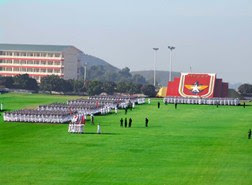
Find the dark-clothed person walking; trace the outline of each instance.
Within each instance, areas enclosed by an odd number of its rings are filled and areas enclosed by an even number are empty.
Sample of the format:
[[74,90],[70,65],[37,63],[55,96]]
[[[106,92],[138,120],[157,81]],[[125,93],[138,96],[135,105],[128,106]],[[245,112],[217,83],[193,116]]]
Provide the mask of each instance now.
[[251,139],[251,129],[249,129],[248,134],[248,139]]
[[158,110],[160,107],[160,102],[158,102]]
[[125,111],[125,116],[127,114],[128,108],[126,106]]
[[129,122],[129,129],[131,127],[132,123],[132,119],[130,117]]
[[125,118],[125,123],[124,121],[125,127],[126,129],[127,125],[127,118]]
[[244,109],[246,105],[244,101],[243,105]]
[[175,103],[175,109],[177,109],[177,103]]
[[148,122],[149,122],[148,118],[145,118],[145,126],[148,127]]
[[120,126],[123,127],[123,118],[121,118],[120,121]]

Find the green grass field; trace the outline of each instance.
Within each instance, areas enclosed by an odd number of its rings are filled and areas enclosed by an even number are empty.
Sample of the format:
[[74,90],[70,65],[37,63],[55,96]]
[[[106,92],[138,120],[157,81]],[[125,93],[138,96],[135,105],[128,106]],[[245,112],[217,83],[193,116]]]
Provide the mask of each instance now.
[[[242,107],[215,106],[197,105],[179,105],[176,111],[173,105],[167,105],[161,104],[161,109],[157,109],[157,98],[149,105],[139,105],[125,117],[123,109],[119,111],[118,115],[113,114],[95,117],[95,122],[101,124],[103,134],[99,135],[95,134],[96,127],[87,122],[86,134],[67,134],[68,125],[37,124],[19,123],[4,123],[1,116],[0,123],[0,185],[52,185],[113,184],[120,185],[129,184],[138,185],[142,184],[151,185],[183,185],[187,184],[200,185],[224,184],[231,185],[252,185],[252,140],[247,139],[248,128],[252,128],[252,106]],[[0,96],[0,102],[4,103],[6,110],[12,110],[27,107],[33,107],[40,104],[46,104],[52,102],[60,102],[76,97],[24,94],[5,94]],[[118,121],[122,118],[131,117],[133,121],[132,128],[121,128]],[[144,122],[145,117],[149,118],[149,128],[144,128]]]

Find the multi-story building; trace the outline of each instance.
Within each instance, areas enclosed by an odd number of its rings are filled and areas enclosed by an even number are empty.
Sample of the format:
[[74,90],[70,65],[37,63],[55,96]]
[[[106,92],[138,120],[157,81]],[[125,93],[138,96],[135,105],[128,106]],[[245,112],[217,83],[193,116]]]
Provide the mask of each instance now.
[[0,76],[15,76],[19,74],[29,74],[30,77],[35,78],[39,83],[42,77],[50,75],[57,75],[65,79],[78,79],[80,75],[80,67],[83,62],[83,52],[73,46],[47,45],[37,45],[15,44],[0,44]]

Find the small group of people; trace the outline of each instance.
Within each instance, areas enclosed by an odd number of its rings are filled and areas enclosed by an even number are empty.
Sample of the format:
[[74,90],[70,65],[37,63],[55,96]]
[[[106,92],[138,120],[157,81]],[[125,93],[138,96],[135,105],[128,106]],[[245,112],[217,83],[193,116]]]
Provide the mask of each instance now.
[[120,120],[120,126],[123,127],[123,123],[124,122],[124,126],[125,128],[129,127],[129,129],[132,125],[132,118],[129,118],[129,123],[128,125],[128,121],[126,117],[123,122],[123,119],[122,117]]
[[[124,119],[124,121],[122,117],[120,120],[120,126],[123,127],[124,125],[125,128],[129,127],[129,129],[132,125],[132,120],[133,122],[132,118],[129,118],[129,125],[128,122],[127,118]],[[149,127],[148,126],[149,121],[147,117],[145,119],[145,127]]]

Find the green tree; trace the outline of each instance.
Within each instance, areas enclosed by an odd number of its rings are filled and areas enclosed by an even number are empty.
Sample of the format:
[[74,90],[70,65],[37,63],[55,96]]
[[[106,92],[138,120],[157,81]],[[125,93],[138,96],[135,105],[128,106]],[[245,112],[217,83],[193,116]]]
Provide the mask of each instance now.
[[147,84],[149,85],[144,85],[142,88],[142,93],[146,95],[151,97],[155,97],[156,95],[155,87],[153,85]]
[[146,84],[146,80],[143,76],[139,74],[135,74],[133,77],[132,81],[137,84]]
[[243,85],[239,86],[238,91],[240,93],[243,95],[250,94],[252,93],[252,85],[250,84],[241,84]]
[[13,78],[14,82],[15,89],[16,88],[30,90],[36,90],[34,91],[38,90],[38,85],[36,80],[32,78],[30,78],[28,74],[20,74],[22,75],[18,75]]
[[13,77],[1,77],[0,75],[0,85],[1,87],[12,88],[14,87],[14,81]]
[[101,93],[102,93],[103,89],[102,88],[103,83],[99,81],[90,81],[88,84],[87,91],[89,95],[97,95]]
[[116,83],[114,82],[105,82],[101,85],[104,86],[102,88],[103,92],[105,92],[110,95],[112,95],[115,91],[116,87]]

